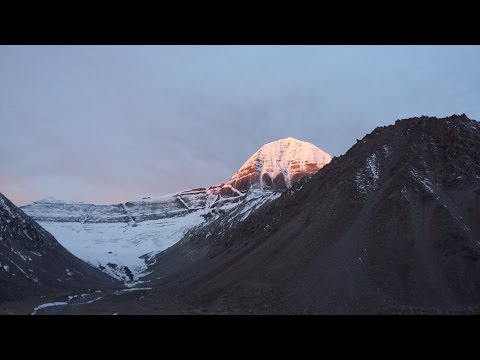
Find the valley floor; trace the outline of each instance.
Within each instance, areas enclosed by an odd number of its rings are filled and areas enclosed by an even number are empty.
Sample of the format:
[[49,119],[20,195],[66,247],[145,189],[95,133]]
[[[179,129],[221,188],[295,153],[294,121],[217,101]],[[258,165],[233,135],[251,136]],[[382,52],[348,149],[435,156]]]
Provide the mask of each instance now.
[[[140,288],[126,288],[121,290],[106,292],[94,292],[90,293],[64,296],[33,297],[11,302],[5,302],[0,304],[0,315],[181,315],[214,314],[220,315],[231,314],[231,312],[221,311],[213,311],[199,307],[185,306],[175,302],[168,303],[156,297],[153,297],[150,289]],[[237,310],[233,312],[233,314],[249,313]]]
[[[69,295],[38,297],[32,297],[13,302],[5,302],[0,304],[0,315],[296,315],[316,315],[305,312],[301,313],[280,312],[267,307],[251,307],[241,304],[221,307],[186,305],[174,299],[167,299],[159,296],[150,288],[136,287],[138,288],[125,288],[121,290],[104,292],[97,290],[89,293]],[[372,315],[480,315],[480,307],[454,311],[444,311],[437,309],[431,309],[411,307],[399,307],[388,309],[380,309]]]

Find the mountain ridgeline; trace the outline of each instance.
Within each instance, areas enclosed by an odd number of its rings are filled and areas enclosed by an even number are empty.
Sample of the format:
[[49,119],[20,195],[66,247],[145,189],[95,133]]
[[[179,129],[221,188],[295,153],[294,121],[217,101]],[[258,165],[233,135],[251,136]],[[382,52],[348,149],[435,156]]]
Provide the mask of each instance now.
[[155,254],[171,246],[181,239],[186,232],[194,227],[202,227],[229,213],[232,220],[226,226],[242,221],[257,209],[275,198],[303,177],[314,174],[331,160],[331,156],[310,143],[290,138],[286,138],[266,144],[253,154],[237,172],[226,183],[203,188],[190,189],[173,194],[157,197],[146,196],[140,199],[112,205],[97,205],[47,198],[22,207],[24,211],[50,232],[68,249],[73,253],[112,276],[125,281],[136,281],[146,269],[146,262],[150,261]]
[[182,241],[158,255],[146,278],[156,285],[157,297],[175,293],[175,301],[225,312],[244,311],[251,313],[292,313],[363,314],[399,312],[434,313],[441,311],[464,311],[480,305],[480,128],[479,123],[462,115],[445,118],[420,117],[397,121],[394,125],[379,127],[359,141],[343,156],[335,158],[318,173],[295,184],[279,198],[261,208],[246,219],[228,228],[223,227],[228,214],[201,228],[190,231]]

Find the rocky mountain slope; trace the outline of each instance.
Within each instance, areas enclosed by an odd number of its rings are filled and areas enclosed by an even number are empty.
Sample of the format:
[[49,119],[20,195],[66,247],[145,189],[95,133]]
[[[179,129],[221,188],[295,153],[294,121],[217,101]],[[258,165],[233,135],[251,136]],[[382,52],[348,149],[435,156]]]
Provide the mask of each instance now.
[[83,291],[87,289],[102,288],[112,289],[119,286],[114,280],[71,254],[56,241],[54,237],[35,222],[0,193],[0,302],[8,300],[14,300],[22,297],[72,291]]
[[394,125],[378,128],[360,140],[343,156],[336,158],[321,171],[304,181],[300,181],[276,200],[269,203],[235,226],[225,229],[219,219],[200,229],[191,232],[180,242],[158,255],[149,275],[144,278],[154,289],[143,301],[144,308],[159,301],[177,303],[213,311],[259,313],[307,313],[363,314],[411,311],[423,312],[464,311],[480,305],[480,124],[463,115],[445,118],[420,117],[397,121]]

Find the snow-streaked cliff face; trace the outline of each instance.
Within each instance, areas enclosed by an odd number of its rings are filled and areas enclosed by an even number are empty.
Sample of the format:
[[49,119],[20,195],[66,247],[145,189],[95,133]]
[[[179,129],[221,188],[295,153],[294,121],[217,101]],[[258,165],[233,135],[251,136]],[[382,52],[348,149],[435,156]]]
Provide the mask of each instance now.
[[312,144],[289,137],[266,144],[251,156],[226,184],[241,192],[247,191],[251,187],[259,189],[263,191],[282,191],[291,187],[293,183],[305,176],[314,174],[332,160],[331,156]]

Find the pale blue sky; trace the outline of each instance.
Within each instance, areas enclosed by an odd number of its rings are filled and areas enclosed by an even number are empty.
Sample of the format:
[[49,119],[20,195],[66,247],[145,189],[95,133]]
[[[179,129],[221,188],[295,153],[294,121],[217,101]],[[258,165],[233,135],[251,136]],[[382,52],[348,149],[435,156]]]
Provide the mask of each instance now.
[[464,113],[471,118],[480,120],[480,46],[0,46],[0,191],[20,205],[49,196],[96,203],[116,203],[146,195],[159,195],[193,187],[206,186],[226,181],[261,144],[290,136],[313,143],[333,155],[339,155],[377,126],[392,124],[396,119],[422,115],[443,116]]

